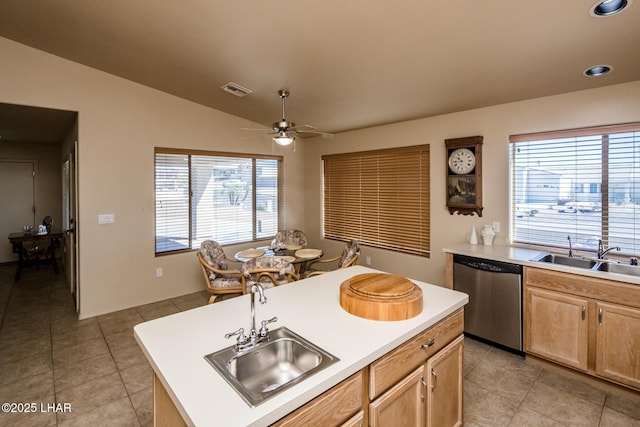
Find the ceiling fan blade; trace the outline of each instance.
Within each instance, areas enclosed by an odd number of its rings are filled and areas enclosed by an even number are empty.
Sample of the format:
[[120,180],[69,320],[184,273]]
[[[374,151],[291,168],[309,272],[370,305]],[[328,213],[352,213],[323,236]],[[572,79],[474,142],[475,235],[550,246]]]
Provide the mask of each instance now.
[[266,132],[271,132],[271,130],[272,129],[264,127],[266,128],[240,128],[240,130],[247,131],[258,131],[268,133]]
[[301,125],[303,126],[298,126],[293,129],[296,133],[301,134],[307,134],[320,135],[326,138],[330,138],[334,136],[334,134],[329,133],[316,130],[316,128],[310,125]]

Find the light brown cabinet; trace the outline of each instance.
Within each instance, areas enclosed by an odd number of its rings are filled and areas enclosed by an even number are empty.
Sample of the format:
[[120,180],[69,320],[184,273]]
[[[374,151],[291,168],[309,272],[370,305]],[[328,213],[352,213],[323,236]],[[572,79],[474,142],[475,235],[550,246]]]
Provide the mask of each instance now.
[[425,373],[428,377],[427,388],[427,422],[426,427],[455,426],[462,425],[463,373],[463,337],[460,336],[437,354],[428,360]]
[[375,427],[392,425],[398,427],[423,427],[458,426],[462,424],[462,387],[463,337],[460,336],[429,359],[425,364],[420,366],[375,400],[369,405],[370,411],[370,426]]
[[596,353],[596,372],[599,376],[640,389],[640,309],[631,308],[622,306],[604,303],[597,303]]
[[425,391],[426,385],[424,381],[424,366],[421,366],[406,377],[369,405],[370,422],[372,427],[379,426],[411,427],[425,427]]
[[587,299],[552,291],[528,288],[525,293],[525,351],[529,352],[553,361],[582,370],[587,371],[588,341],[588,322],[586,317],[588,303]]
[[525,352],[622,385],[640,390],[640,294],[640,286],[609,280],[549,270],[527,267],[524,269],[525,285]]
[[[462,394],[463,356],[463,313],[459,312],[409,341],[370,365],[370,397],[369,414],[371,427],[385,426],[389,425],[410,427],[419,426],[433,427],[448,426],[457,426],[462,424]],[[390,382],[394,384],[388,390],[380,393]],[[408,369],[415,369],[407,374],[400,374]]]
[[[461,309],[417,335],[363,369],[360,373],[363,379],[361,391],[361,407],[355,407],[357,390],[350,385],[351,392],[331,395],[333,390],[343,388],[346,380],[290,414],[275,424],[279,426],[339,425],[345,426],[444,427],[462,425],[463,328],[464,320],[463,310]],[[344,408],[344,401],[352,402]],[[349,418],[356,410],[362,410]],[[347,398],[339,396],[352,396]]]

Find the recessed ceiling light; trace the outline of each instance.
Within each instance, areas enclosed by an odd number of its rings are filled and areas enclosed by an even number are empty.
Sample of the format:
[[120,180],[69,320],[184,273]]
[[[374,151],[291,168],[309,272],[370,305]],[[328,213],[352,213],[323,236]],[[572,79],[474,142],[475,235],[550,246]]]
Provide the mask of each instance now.
[[590,14],[595,17],[606,17],[620,12],[628,6],[633,0],[600,0],[594,4],[590,10]]
[[601,76],[607,74],[612,71],[613,67],[608,65],[598,65],[589,68],[585,70],[583,74],[588,77],[596,77]]

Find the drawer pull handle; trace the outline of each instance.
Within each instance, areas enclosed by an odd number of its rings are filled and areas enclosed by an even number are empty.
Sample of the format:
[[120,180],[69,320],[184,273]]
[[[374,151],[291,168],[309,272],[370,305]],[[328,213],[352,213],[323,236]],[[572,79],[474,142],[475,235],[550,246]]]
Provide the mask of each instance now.
[[586,315],[586,306],[583,305],[582,308],[582,319],[584,322]]
[[424,377],[421,377],[421,381],[423,388],[423,389],[425,392],[425,393],[421,393],[421,400],[424,401],[425,397],[425,395],[427,388],[427,384],[424,379]]
[[603,319],[603,312],[602,308],[599,308],[598,315],[598,322],[601,326],[602,325]]
[[433,392],[437,386],[437,373],[432,368],[431,373],[431,374],[433,378],[432,386],[431,387],[431,391]]
[[431,338],[427,343],[428,344],[422,344],[421,347],[422,349],[426,349],[433,346],[435,343],[435,338]]

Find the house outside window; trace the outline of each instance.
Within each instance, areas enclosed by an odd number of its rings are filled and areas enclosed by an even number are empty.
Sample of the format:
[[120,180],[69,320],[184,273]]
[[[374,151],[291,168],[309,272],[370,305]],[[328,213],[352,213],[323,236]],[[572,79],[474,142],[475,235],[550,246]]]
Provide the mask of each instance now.
[[282,212],[281,168],[282,160],[281,156],[264,156],[155,148],[155,184],[156,254],[170,253],[199,248],[202,241],[211,239],[223,244],[232,244],[267,239],[274,236],[281,224]]
[[510,136],[511,212],[511,242],[516,243],[568,248],[570,238],[574,248],[596,252],[599,238],[605,245],[621,246],[621,254],[637,254],[640,250],[640,123],[627,124],[523,135]]

